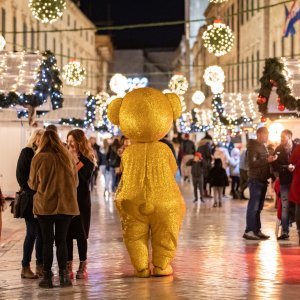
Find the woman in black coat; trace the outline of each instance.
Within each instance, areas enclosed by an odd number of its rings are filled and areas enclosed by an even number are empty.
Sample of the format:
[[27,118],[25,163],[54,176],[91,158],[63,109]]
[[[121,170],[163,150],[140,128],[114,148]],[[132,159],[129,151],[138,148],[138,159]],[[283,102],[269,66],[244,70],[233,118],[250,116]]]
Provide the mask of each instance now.
[[[25,220],[26,226],[26,234],[23,246],[23,253],[22,266],[21,277],[29,279],[37,279],[38,277],[43,275],[43,253],[42,238],[39,224],[37,220],[34,216],[32,212],[33,203],[30,203],[26,210]],[[41,129],[38,129],[33,132],[28,141],[26,147],[22,149],[17,164],[16,173],[16,177],[19,184],[21,190],[33,196],[34,192],[28,186],[27,182],[29,178],[31,162],[36,150],[39,145],[42,136],[45,131]],[[36,274],[33,273],[30,267],[31,258],[34,246],[36,251]]]
[[79,129],[76,129],[69,132],[67,138],[67,142],[70,153],[73,157],[76,163],[78,172],[79,182],[77,190],[77,199],[80,211],[80,215],[73,218],[70,225],[67,239],[68,253],[68,261],[67,266],[71,280],[73,277],[72,265],[73,257],[73,239],[77,239],[77,244],[80,262],[80,264],[76,274],[76,279],[83,279],[87,277],[87,273],[86,269],[87,265],[87,241],[89,234],[91,214],[91,207],[90,184],[93,172],[96,165],[96,159],[94,152],[83,131]]

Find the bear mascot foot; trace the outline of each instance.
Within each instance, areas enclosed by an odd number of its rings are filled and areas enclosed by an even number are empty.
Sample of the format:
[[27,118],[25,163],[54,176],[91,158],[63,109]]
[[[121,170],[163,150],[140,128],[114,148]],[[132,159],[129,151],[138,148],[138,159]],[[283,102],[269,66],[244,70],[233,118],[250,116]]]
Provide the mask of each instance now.
[[164,269],[162,269],[158,267],[154,267],[153,271],[153,275],[158,277],[161,276],[165,276],[172,275],[173,273],[173,269],[171,265],[169,265]]
[[134,276],[137,277],[142,278],[146,278],[150,277],[150,271],[148,268],[140,271],[135,270],[134,272]]

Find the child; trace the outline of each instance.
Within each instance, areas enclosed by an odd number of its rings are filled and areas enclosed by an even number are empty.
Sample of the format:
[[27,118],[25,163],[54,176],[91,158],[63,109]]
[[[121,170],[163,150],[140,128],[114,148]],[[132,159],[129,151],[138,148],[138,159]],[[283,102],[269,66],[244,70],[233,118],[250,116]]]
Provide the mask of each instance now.
[[195,202],[194,203],[198,201],[198,188],[200,191],[200,198],[201,202],[204,202],[203,197],[204,191],[203,187],[204,181],[204,163],[201,152],[197,152],[194,154],[194,158],[189,160],[186,164],[186,166],[192,166],[191,171],[195,198],[193,202]]
[[225,170],[222,166],[222,162],[221,159],[217,158],[214,162],[214,166],[211,170],[209,174],[209,181],[210,185],[213,189],[214,201],[213,207],[218,207],[216,206],[222,207],[222,199],[223,189],[227,186],[229,185],[228,178]]

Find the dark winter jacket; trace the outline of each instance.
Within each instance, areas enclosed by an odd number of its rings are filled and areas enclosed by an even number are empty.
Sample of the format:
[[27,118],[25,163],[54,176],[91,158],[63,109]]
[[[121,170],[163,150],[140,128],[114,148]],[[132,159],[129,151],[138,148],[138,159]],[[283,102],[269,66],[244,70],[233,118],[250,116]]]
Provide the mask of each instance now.
[[193,155],[195,152],[195,147],[194,143],[190,140],[183,140],[182,143],[181,148],[183,149],[181,149],[183,153],[183,155]]
[[199,178],[204,176],[205,167],[205,163],[202,159],[202,161],[194,161],[194,159],[190,159],[186,164],[187,166],[191,166],[191,173],[193,178]]
[[216,164],[216,162],[215,161],[215,166],[210,170],[208,180],[211,187],[215,187],[213,186],[220,187],[224,187],[229,185],[228,178],[225,169],[220,165],[222,164]]
[[[275,150],[275,154],[279,155],[278,156],[278,159],[272,163],[273,169],[275,173],[276,171],[279,175],[280,184],[283,185],[287,185],[291,184],[293,175],[293,173],[288,170],[289,160],[291,153],[288,154],[282,145],[279,145]],[[296,145],[297,144],[293,143],[292,150],[291,152],[295,149]]]
[[265,145],[253,139],[248,140],[247,148],[248,170],[248,175],[249,179],[255,179],[262,182],[267,182],[271,175],[270,168],[270,164],[267,160],[267,159],[269,155],[268,151]]
[[169,147],[173,154],[175,158],[176,161],[176,153],[173,145],[168,139],[164,138],[159,141],[163,143],[164,143]]

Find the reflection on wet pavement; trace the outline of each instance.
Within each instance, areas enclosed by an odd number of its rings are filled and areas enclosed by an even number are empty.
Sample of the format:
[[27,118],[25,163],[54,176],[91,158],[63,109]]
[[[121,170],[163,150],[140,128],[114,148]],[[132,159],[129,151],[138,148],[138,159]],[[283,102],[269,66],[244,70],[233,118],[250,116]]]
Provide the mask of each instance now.
[[[298,299],[300,294],[300,249],[296,235],[295,224],[291,230],[291,241],[277,242],[274,235],[275,227],[276,213],[271,204],[263,213],[263,231],[271,235],[271,239],[266,241],[246,241],[241,238],[245,224],[245,217],[246,201],[225,199],[223,208],[212,208],[212,200],[208,199],[201,205],[192,203],[192,187],[187,183],[181,186],[187,205],[187,213],[181,233],[177,255],[173,263],[174,269],[174,276],[159,278],[142,279],[133,277],[133,271],[122,239],[119,220],[111,197],[104,198],[101,186],[93,191],[93,211],[88,256],[89,262],[88,266],[89,278],[85,280],[75,280],[72,288],[45,290],[38,288],[37,281],[28,280],[20,278],[20,264],[24,234],[24,221],[12,218],[7,210],[4,215],[4,228],[0,253],[0,299],[168,299]],[[57,282],[57,267],[56,262],[53,268]],[[78,259],[73,264],[78,267]]]

